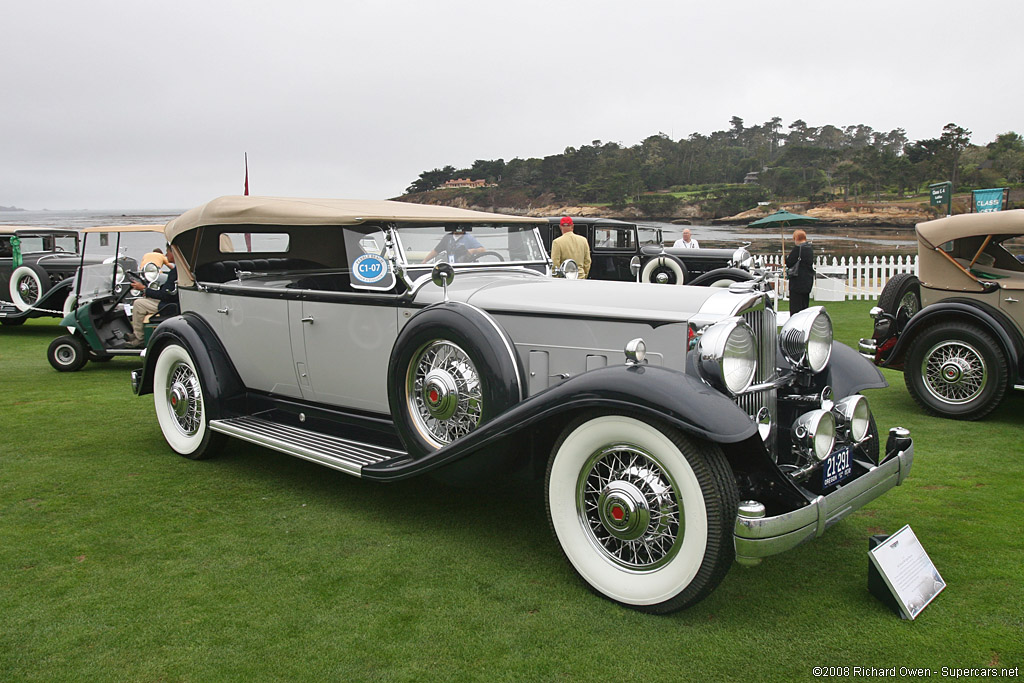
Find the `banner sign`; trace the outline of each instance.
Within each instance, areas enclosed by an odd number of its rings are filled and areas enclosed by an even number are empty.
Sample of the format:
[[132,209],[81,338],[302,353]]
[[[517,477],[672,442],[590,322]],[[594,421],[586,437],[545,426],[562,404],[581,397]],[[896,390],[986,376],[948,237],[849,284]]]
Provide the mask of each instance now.
[[929,185],[932,206],[947,204],[951,201],[952,189],[952,182],[946,182]]
[[1004,188],[993,188],[995,189],[974,190],[973,194],[975,210],[976,213],[989,212],[996,212],[1002,210],[1004,192]]

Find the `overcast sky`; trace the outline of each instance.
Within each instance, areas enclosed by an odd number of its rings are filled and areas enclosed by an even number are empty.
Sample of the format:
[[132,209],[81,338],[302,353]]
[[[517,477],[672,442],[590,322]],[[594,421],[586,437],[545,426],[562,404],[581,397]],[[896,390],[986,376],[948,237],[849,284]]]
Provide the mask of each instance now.
[[800,118],[812,126],[865,124],[883,132],[902,126],[911,140],[936,137],[949,121],[968,128],[979,145],[1010,129],[1024,134],[1024,96],[1020,87],[1022,0],[861,0],[857,2],[732,2],[567,0],[519,2],[393,0],[337,1],[181,0],[170,2],[91,0],[5,0],[0,45],[0,204],[32,209],[185,209],[224,194],[242,194],[244,153],[248,152],[251,194],[385,199],[399,195],[422,171],[449,164],[464,168],[477,159],[544,157],[597,139],[631,145],[661,131],[674,139],[726,129],[733,115],[754,126],[779,115],[785,126]]

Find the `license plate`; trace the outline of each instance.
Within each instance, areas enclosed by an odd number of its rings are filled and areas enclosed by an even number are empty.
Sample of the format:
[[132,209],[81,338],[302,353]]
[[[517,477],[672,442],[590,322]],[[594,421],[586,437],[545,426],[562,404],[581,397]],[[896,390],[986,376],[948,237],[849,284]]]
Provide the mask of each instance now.
[[852,467],[851,448],[848,445],[832,453],[825,462],[822,469],[823,479],[823,488],[827,488],[846,480],[852,473]]

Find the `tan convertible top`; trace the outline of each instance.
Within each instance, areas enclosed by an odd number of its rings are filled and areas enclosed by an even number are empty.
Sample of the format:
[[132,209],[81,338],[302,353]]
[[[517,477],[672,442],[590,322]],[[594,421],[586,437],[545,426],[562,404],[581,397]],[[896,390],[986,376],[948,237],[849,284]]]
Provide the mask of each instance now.
[[916,225],[917,238],[929,248],[934,248],[948,241],[968,237],[995,235],[1024,235],[1024,209],[1015,209],[1007,211],[968,214],[946,217]]
[[316,199],[244,196],[227,196],[216,199],[186,212],[166,225],[165,234],[169,242],[180,234],[199,227],[214,225],[278,225],[299,226],[352,225],[375,221],[466,223],[543,223],[540,219],[481,212],[449,207],[380,200]]

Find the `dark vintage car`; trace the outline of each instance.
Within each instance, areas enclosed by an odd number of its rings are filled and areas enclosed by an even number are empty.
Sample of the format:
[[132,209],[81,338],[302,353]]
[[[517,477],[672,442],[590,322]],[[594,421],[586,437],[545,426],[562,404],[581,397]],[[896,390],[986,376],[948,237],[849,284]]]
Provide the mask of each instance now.
[[984,417],[999,405],[1010,388],[1024,389],[1024,266],[1019,257],[1024,251],[1024,210],[957,215],[917,225],[919,275],[901,274],[889,279],[871,316],[875,319],[873,337],[860,340],[860,351],[879,366],[903,370],[906,386],[917,403],[929,413],[946,418],[974,420]]
[[154,397],[156,419],[170,448],[189,459],[209,458],[229,436],[378,483],[428,475],[447,482],[480,486],[529,480],[542,487],[554,536],[573,569],[595,592],[632,608],[654,613],[681,609],[706,597],[736,562],[751,565],[821,535],[833,524],[903,481],[912,466],[913,444],[905,429],[880,436],[863,390],[886,385],[881,373],[852,349],[833,341],[831,321],[823,308],[806,309],[777,329],[774,299],[759,281],[735,283],[730,288],[688,287],[554,278],[540,235],[547,221],[441,207],[378,201],[225,197],[185,213],[164,228],[175,255],[181,315],[162,322],[149,339],[144,367],[131,375],[135,392]]
[[[79,233],[74,230],[20,226],[0,226],[0,325],[19,325],[29,318],[50,316],[63,317],[70,306],[69,294],[72,288],[74,275],[81,262],[79,251]],[[15,266],[15,247],[20,253],[20,264]]]
[[[573,217],[574,232],[586,238],[590,246],[592,262],[589,279],[646,282],[660,284],[707,286],[727,286],[732,283],[751,280],[755,275],[755,259],[745,247],[734,249],[697,248],[693,249],[664,246],[661,229],[607,218]],[[541,229],[542,238],[549,253],[552,241],[561,235],[560,217],[549,217],[548,226]],[[630,267],[634,263],[639,266],[639,273],[634,275]]]

